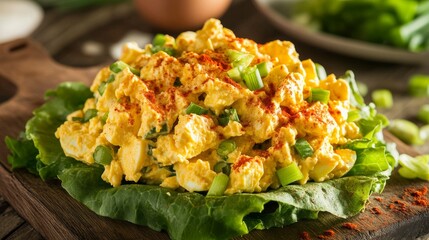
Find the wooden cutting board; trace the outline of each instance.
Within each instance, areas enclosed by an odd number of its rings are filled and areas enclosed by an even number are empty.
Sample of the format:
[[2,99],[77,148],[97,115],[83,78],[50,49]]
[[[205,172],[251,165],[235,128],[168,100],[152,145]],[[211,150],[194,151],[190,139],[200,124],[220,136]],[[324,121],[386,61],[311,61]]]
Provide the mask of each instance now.
[[[7,136],[16,137],[24,128],[25,123],[31,116],[32,110],[43,102],[43,95],[46,90],[54,87],[59,83],[65,81],[80,81],[89,85],[99,68],[78,69],[60,65],[52,60],[41,46],[30,39],[22,39],[1,45],[0,47],[0,194],[37,230],[47,239],[149,239],[153,240],[168,239],[168,235],[163,232],[156,232],[146,227],[98,216],[84,206],[73,199],[62,189],[58,181],[51,181],[45,182],[23,170],[11,171],[10,166],[7,162],[7,150],[3,140]],[[365,212],[349,219],[341,219],[328,214],[321,213],[319,220],[307,220],[281,228],[276,228],[260,231],[254,231],[238,239],[300,239],[306,235],[313,239],[413,239],[419,236],[429,233],[429,207],[418,205],[406,190],[419,189],[429,186],[427,182],[416,180],[412,181],[404,179],[394,173],[387,185],[383,194],[372,196]],[[400,142],[386,132],[386,140],[397,143],[400,152],[412,155],[417,154],[414,150]],[[345,222],[355,224],[356,229],[351,229],[344,227]]]

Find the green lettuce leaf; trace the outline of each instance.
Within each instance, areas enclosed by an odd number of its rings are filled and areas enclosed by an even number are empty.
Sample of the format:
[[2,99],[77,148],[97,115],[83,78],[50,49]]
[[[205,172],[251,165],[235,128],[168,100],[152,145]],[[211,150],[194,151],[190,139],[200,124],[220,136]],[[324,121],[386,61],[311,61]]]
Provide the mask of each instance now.
[[25,167],[33,173],[37,172],[43,180],[57,178],[58,173],[63,169],[74,165],[78,162],[72,158],[66,157],[57,138],[55,136],[56,129],[65,121],[68,114],[76,110],[81,109],[85,102],[92,94],[88,87],[81,83],[75,83],[67,82],[59,85],[56,89],[48,91],[46,94],[47,99],[45,103],[33,112],[34,116],[27,122],[26,127],[25,136],[21,136],[17,141],[9,137],[6,138],[6,143],[11,152],[8,158],[13,168]]
[[63,123],[69,113],[81,108],[86,99],[93,96],[86,86],[76,83],[65,83],[47,93],[48,101],[34,112],[34,117],[27,122],[25,134],[17,140],[7,137],[6,142],[11,153],[8,159],[13,168],[25,168],[45,179],[59,178],[63,187],[72,197],[86,205],[90,209],[100,215],[148,226],[157,231],[166,230],[172,239],[224,239],[245,234],[254,229],[265,229],[273,227],[279,227],[296,222],[302,219],[316,219],[319,212],[328,212],[339,217],[346,218],[357,214],[362,211],[371,193],[382,191],[395,160],[376,136],[375,130],[366,138],[349,143],[346,147],[355,150],[358,156],[356,164],[349,174],[349,176],[320,183],[308,183],[304,185],[291,185],[265,193],[247,194],[235,194],[231,196],[209,197],[199,193],[179,192],[159,187],[139,184],[124,184],[119,187],[114,188],[100,178],[104,168],[97,165],[90,166],[65,156],[58,140],[54,134],[59,125]]
[[78,166],[64,170],[59,176],[63,188],[67,190],[70,195],[100,215],[148,226],[155,230],[166,230],[172,239],[228,239],[232,237],[245,234],[255,228],[262,229],[274,227],[279,227],[296,222],[301,219],[316,219],[319,211],[328,212],[340,217],[349,217],[361,212],[367,200],[377,179],[369,177],[349,177],[332,180],[321,183],[310,183],[303,185],[290,185],[270,192],[254,194],[237,194],[229,196],[213,197],[206,197],[202,194],[185,192],[181,193],[161,187],[138,184],[128,184],[113,188],[101,179],[102,168],[89,166],[82,164]]

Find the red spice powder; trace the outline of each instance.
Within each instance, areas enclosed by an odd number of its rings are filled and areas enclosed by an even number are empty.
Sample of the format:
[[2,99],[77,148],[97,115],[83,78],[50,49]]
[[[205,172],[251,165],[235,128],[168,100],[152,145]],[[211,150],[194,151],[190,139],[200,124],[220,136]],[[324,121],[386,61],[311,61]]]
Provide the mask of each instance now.
[[379,202],[382,202],[383,200],[383,198],[379,197],[374,197],[375,200]]
[[377,208],[378,207],[374,207],[370,210],[371,212],[371,213],[379,215],[383,213],[382,212],[381,209]]
[[308,232],[304,231],[300,233],[299,238],[301,240],[311,240],[310,234]]
[[429,187],[425,186],[421,188],[409,188],[405,189],[403,198],[409,197],[412,198],[412,204],[415,205],[424,207],[428,207],[429,205],[429,200],[426,196],[428,192],[428,188]]
[[320,239],[328,239],[335,236],[335,231],[331,229],[324,231],[324,233],[317,236]]
[[233,165],[232,168],[237,171],[239,171],[240,168],[248,162],[252,160],[252,158],[247,156],[242,155]]
[[350,230],[354,230],[359,231],[358,226],[356,224],[348,222],[345,223],[344,224],[343,222],[342,227]]

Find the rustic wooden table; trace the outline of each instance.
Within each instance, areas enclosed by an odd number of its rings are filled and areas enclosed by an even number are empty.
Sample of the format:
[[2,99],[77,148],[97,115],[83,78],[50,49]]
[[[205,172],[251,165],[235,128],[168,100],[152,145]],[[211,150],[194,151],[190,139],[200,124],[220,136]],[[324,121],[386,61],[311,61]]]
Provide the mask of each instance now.
[[[316,48],[299,41],[294,36],[284,34],[273,26],[266,17],[259,13],[251,1],[243,0],[238,0],[233,2],[229,9],[221,19],[223,24],[235,32],[237,36],[251,38],[259,42],[265,42],[276,39],[284,39],[294,42],[301,59],[311,58],[325,66],[327,71],[340,75],[349,69],[353,70],[358,80],[368,85],[369,91],[381,88],[389,88],[394,94],[394,108],[381,111],[391,119],[402,118],[414,120],[419,107],[429,103],[429,98],[412,98],[407,95],[406,88],[408,79],[414,74],[429,74],[429,65],[408,65],[374,62],[337,54]],[[77,12],[67,13],[47,9],[45,20],[37,31],[33,34],[33,38],[40,42],[58,62],[67,65],[82,67],[104,64],[112,60],[107,51],[111,45],[120,39],[128,32],[132,30],[149,33],[157,33],[157,29],[152,28],[138,17],[129,3],[115,6],[109,6]],[[44,239],[41,235],[29,224],[0,196],[0,239]],[[102,47],[103,53],[96,55],[88,56],[82,50],[88,42],[96,43]],[[419,153],[429,153],[429,142],[421,146],[414,147]],[[422,239],[429,239],[429,235],[420,237]],[[78,21],[86,24],[76,24]],[[169,33],[173,36],[177,33]],[[367,97],[367,101],[371,100]]]

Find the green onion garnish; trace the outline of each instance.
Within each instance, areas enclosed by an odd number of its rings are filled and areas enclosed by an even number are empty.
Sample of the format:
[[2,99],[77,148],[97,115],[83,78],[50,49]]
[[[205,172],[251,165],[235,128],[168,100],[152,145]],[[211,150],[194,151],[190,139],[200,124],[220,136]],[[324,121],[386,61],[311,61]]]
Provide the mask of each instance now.
[[104,123],[106,123],[109,113],[110,112],[106,112],[101,118],[101,121]]
[[417,118],[421,121],[427,124],[429,124],[429,104],[426,104],[421,107],[420,107],[419,111],[417,115]]
[[258,70],[256,67],[252,67],[250,68],[246,68],[242,73],[242,77],[247,87],[252,91],[260,89],[264,86],[263,83],[262,79]]
[[217,174],[213,181],[207,194],[207,195],[212,196],[219,196],[223,195],[228,185],[229,179],[229,178],[226,174],[222,173],[218,173],[220,174]]
[[323,89],[319,88],[312,88],[311,91],[311,100],[312,102],[319,101],[326,104],[327,103],[328,103],[330,95],[330,91],[328,90]]
[[163,34],[156,34],[153,39],[152,41],[152,45],[157,46],[163,46],[166,42],[166,36]]
[[429,96],[429,76],[427,75],[413,75],[409,81],[408,86],[408,88],[409,94],[416,97]]
[[348,115],[347,122],[354,122],[360,119],[361,119],[360,111],[356,109],[354,110],[352,110],[348,112]]
[[103,145],[98,145],[100,146],[97,146],[93,154],[94,161],[99,164],[104,165],[109,165],[113,158],[113,149],[107,146]]
[[230,164],[223,160],[219,161],[214,165],[214,170],[216,173],[220,173],[221,172],[227,175],[231,174],[230,173],[230,169],[231,170]]
[[382,108],[391,108],[393,105],[393,98],[392,94],[389,90],[385,89],[377,89],[379,90],[374,90],[371,95],[372,97],[372,99],[376,106]]
[[317,74],[319,80],[325,79],[327,76],[327,74],[324,67],[321,64],[315,63],[316,74]]
[[402,153],[399,157],[399,163],[401,167],[398,171],[401,176],[405,178],[413,179],[415,178],[419,178],[423,180],[429,181],[429,154],[417,156],[418,157],[412,157],[408,155]]
[[236,50],[230,49],[229,48],[226,52],[226,56],[227,55],[229,60],[232,64],[233,67],[236,67],[240,69],[243,69],[247,67],[252,63],[254,56],[251,54],[240,52]]
[[425,142],[429,140],[429,124],[428,124],[426,125],[425,125],[421,127],[419,133],[420,131],[420,138]]
[[149,132],[146,133],[144,137],[146,139],[151,139],[155,138],[159,136],[168,134],[168,127],[166,123],[164,123],[161,127],[160,131],[158,132],[156,131],[156,127],[152,127]]
[[418,126],[412,122],[404,119],[395,119],[390,122],[390,124],[388,127],[388,131],[404,142],[408,144],[417,145],[421,145],[423,142],[421,138],[420,139],[420,134]]
[[118,73],[122,71],[124,69],[128,67],[132,73],[138,76],[140,76],[140,72],[139,70],[135,68],[130,66],[124,62],[122,61],[116,61],[110,65],[110,70],[114,73]]
[[256,66],[259,72],[261,77],[263,78],[267,76],[271,70],[273,66],[274,65],[270,62],[263,62],[256,65]]
[[199,115],[207,114],[208,112],[208,110],[207,109],[200,106],[192,102],[191,103],[190,105],[189,105],[185,111],[186,114],[190,114],[193,113]]
[[240,70],[236,67],[233,68],[227,71],[227,75],[232,79],[237,82],[242,80],[241,75],[241,74]]
[[240,121],[236,110],[237,109],[231,108],[227,109],[225,109],[223,113],[220,114],[219,123],[221,126],[225,126],[228,125],[229,121],[235,121],[239,122]]
[[301,158],[305,158],[304,159],[313,155],[313,150],[311,146],[304,138],[299,138],[301,139],[297,139],[296,142],[294,146],[296,150],[301,157]]
[[237,147],[235,141],[231,139],[229,139],[222,141],[219,145],[218,150],[217,148],[217,153],[220,157],[225,158],[227,158],[230,153],[234,151]]
[[303,175],[297,164],[294,162],[291,163],[291,164],[278,170],[277,171],[276,173],[279,179],[282,186],[286,186],[289,185],[289,184],[302,179],[303,177]]
[[101,82],[99,86],[97,91],[98,91],[100,95],[101,97],[104,93],[107,87],[108,82],[107,84],[107,82]]
[[94,117],[96,117],[98,112],[96,109],[88,109],[87,112],[86,110],[82,119],[83,124],[84,123],[87,122]]

